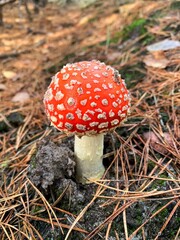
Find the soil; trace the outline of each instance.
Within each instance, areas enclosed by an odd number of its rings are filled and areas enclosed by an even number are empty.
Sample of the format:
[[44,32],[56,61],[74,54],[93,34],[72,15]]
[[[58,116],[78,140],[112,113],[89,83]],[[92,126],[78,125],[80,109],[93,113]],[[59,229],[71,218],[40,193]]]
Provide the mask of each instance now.
[[[60,201],[57,205],[61,208],[76,215],[91,202],[94,194],[96,194],[97,188],[96,184],[87,184],[83,185],[76,182],[75,175],[75,157],[73,153],[73,146],[74,142],[73,137],[69,137],[60,142],[55,144],[48,138],[41,140],[38,144],[35,155],[31,159],[28,174],[31,180],[40,190],[48,200],[49,202],[54,201],[60,196],[62,196]],[[83,218],[78,222],[78,226],[87,231],[87,232],[91,232],[104,222],[105,223],[108,216],[112,214],[113,210],[117,203],[111,204],[104,209],[102,206],[106,203],[105,199],[100,198],[95,200],[89,208]],[[126,220],[129,227],[129,231],[132,232],[144,221],[149,218],[150,214],[157,208],[161,207],[162,201],[150,202],[139,201],[132,204],[130,208],[127,209],[126,216]],[[151,240],[155,236],[159,228],[160,223],[172,210],[175,205],[176,204],[172,202],[161,214],[158,218],[154,218],[153,221],[149,222],[146,227],[146,232],[147,236],[151,236]],[[41,233],[44,239],[48,240],[52,239],[56,240],[65,238],[64,236],[58,228],[52,231],[51,227],[45,224],[40,224],[34,223]],[[115,218],[112,224],[112,230],[108,239],[112,240],[116,240],[116,237],[113,232],[113,229],[115,229],[120,239],[124,240],[123,225],[123,219],[121,215]],[[180,208],[171,220],[169,226],[166,230],[167,235],[163,235],[158,239],[169,240],[171,234],[176,231],[178,222],[177,217],[180,213]],[[79,239],[85,239],[85,235],[83,233],[73,232],[68,239],[70,240]],[[105,136],[105,146],[109,147],[104,152],[112,151],[112,144],[110,144],[110,135]],[[64,217],[68,218],[63,223],[71,224],[75,219],[66,215],[58,215],[58,217]],[[166,184],[163,180],[162,182],[152,188],[158,187],[160,191],[168,188]],[[102,230],[97,236],[91,239],[101,240],[105,238],[105,231]],[[113,197],[115,191],[107,188],[105,191],[106,196]],[[114,180],[114,171],[110,170],[108,175],[108,179]],[[107,169],[112,160],[111,157],[104,160]],[[141,235],[137,235],[132,240],[140,240],[142,239]],[[109,186],[115,189],[116,183],[112,182]],[[123,179],[119,187],[124,188]],[[119,167],[119,172],[121,169],[121,164]],[[47,229],[44,232],[43,229]]]
[[75,167],[75,157],[73,153],[68,146],[64,145],[56,146],[53,142],[46,140],[48,139],[44,139],[39,143],[37,152],[35,158],[31,161],[30,166],[29,172],[30,174],[30,178],[35,185],[37,186],[39,185],[45,190],[55,182],[59,180],[62,180],[66,178],[74,177]]

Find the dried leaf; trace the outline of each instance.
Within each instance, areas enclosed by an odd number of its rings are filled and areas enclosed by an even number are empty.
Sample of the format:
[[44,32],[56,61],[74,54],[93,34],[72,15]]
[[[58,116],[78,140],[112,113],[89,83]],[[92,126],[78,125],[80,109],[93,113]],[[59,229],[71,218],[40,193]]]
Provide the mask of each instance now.
[[90,20],[91,19],[95,16],[91,14],[88,15],[86,15],[86,16],[81,18],[77,25],[77,26],[81,26],[87,24]]
[[164,40],[151,45],[147,46],[147,50],[151,52],[156,51],[165,51],[174,49],[178,47],[180,47],[180,41],[176,41],[167,39]]
[[[149,141],[149,145],[156,151],[163,154],[167,154],[168,153],[168,149],[165,148],[165,145],[162,145],[162,140],[157,137],[154,132],[151,131],[143,133],[143,138],[145,141],[145,142]],[[169,133],[165,132],[164,131],[163,136],[164,140],[168,145],[173,146],[173,140]]]
[[18,102],[23,103],[29,100],[30,98],[29,94],[28,93],[23,91],[24,92],[19,92],[12,98],[12,102]]
[[157,58],[152,55],[147,55],[144,59],[143,61],[147,66],[157,68],[163,69],[166,68],[169,63],[169,60],[165,58]]
[[3,76],[8,79],[14,79],[17,75],[18,74],[12,71],[2,71]]

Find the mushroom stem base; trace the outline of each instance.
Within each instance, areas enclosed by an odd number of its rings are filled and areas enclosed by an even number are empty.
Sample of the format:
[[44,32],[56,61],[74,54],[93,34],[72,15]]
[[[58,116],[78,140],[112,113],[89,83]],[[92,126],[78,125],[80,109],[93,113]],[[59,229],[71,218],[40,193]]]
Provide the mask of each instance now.
[[99,135],[91,136],[85,136],[81,137],[75,136],[75,149],[74,149],[76,157],[76,177],[78,182],[83,183],[87,183],[93,181],[99,180],[102,176],[105,170],[105,169],[102,163],[103,150],[104,142],[104,134],[97,134]]

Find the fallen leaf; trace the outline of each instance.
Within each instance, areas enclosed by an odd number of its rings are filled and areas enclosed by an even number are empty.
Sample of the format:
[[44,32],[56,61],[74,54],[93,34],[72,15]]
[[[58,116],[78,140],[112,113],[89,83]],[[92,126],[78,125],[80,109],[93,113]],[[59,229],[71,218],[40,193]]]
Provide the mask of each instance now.
[[[162,140],[158,138],[154,132],[151,131],[143,133],[143,138],[145,142],[149,141],[149,145],[156,151],[162,154],[167,154],[168,152],[168,150],[165,145],[164,145]],[[163,136],[164,142],[168,145],[172,147],[173,145],[173,140],[169,133],[165,132],[164,131]]]
[[81,26],[86,24],[91,20],[89,19],[93,19],[94,15],[90,14],[89,15],[85,15],[87,16],[81,18],[77,25],[77,26]]
[[165,51],[174,49],[178,47],[180,47],[180,41],[176,41],[168,39],[166,39],[164,40],[151,45],[147,46],[147,50],[151,52],[156,51]]
[[12,71],[2,71],[3,76],[8,79],[14,79],[17,75],[18,74]]
[[23,91],[22,92],[18,92],[12,99],[12,102],[18,102],[23,103],[29,100],[30,98],[29,94],[27,92]]
[[143,62],[149,67],[159,68],[162,69],[166,68],[169,63],[169,60],[165,58],[156,58],[152,55],[148,55],[144,58]]

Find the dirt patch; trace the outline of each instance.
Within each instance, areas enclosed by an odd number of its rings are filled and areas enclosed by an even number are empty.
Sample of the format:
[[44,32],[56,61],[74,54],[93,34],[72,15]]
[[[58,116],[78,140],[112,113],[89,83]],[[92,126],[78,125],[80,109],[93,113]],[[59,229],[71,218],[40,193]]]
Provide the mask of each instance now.
[[75,169],[75,157],[73,153],[70,149],[69,147],[64,144],[62,144],[59,146],[52,142],[48,139],[44,139],[38,144],[37,149],[38,149],[36,154],[32,161],[31,159],[29,170],[29,174],[30,178],[32,181],[36,186],[40,186],[45,190],[47,190],[48,186],[51,186],[56,181],[66,178],[68,179],[74,177]]

